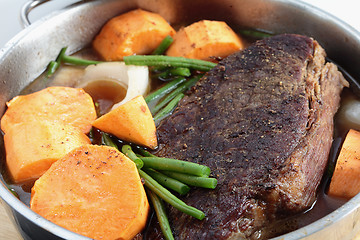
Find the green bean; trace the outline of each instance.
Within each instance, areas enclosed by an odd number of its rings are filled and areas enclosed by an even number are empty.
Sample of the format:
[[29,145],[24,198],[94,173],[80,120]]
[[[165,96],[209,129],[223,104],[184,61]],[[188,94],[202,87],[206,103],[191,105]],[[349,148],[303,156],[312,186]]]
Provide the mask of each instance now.
[[156,157],[156,156],[145,150],[141,148],[137,148],[137,149],[141,154],[142,155],[146,157]]
[[160,55],[164,53],[172,43],[173,42],[173,38],[169,35],[165,37],[160,44],[152,53],[152,55]]
[[152,78],[163,80],[163,81],[166,80],[171,77],[170,74],[170,70],[171,69],[167,68],[166,69],[159,73],[156,73],[152,75]]
[[56,71],[60,66],[60,63],[59,63],[55,61],[51,61],[48,66],[47,69],[46,77],[51,77]]
[[164,71],[153,75],[154,78],[157,78],[161,80],[166,80],[170,78],[170,77],[174,77],[179,76],[187,77],[191,76],[191,72],[189,68],[186,68],[180,67],[178,68],[169,68]]
[[75,57],[66,55],[63,55],[62,60],[63,63],[71,64],[73,65],[84,66],[96,64],[102,63],[102,61],[88,60]]
[[48,66],[47,70],[46,77],[49,77],[53,75],[60,66],[62,61],[63,57],[64,56],[67,49],[67,47],[65,47],[61,49],[55,61],[51,61]]
[[172,76],[182,76],[187,77],[191,76],[191,72],[189,68],[179,67],[177,68],[173,68],[169,70],[169,74]]
[[185,94],[181,93],[177,95],[167,104],[167,105],[156,114],[153,118],[156,125],[158,125],[162,119],[163,119],[170,115],[173,111],[179,102],[184,96],[184,95]]
[[155,180],[160,184],[165,187],[169,189],[173,190],[177,192],[181,195],[184,195],[189,192],[190,188],[190,187],[183,183],[177,180],[167,176],[153,169],[149,168],[150,169],[144,169],[144,171],[148,174]]
[[15,197],[19,198],[19,196],[17,192],[16,193],[15,189],[6,184],[5,184],[8,189]]
[[134,55],[130,56],[127,56],[123,58],[126,65],[135,65],[158,66],[181,67],[183,67],[202,71],[208,71],[212,69],[212,68],[216,66],[216,64],[212,62],[202,60],[185,58],[183,57],[177,57],[157,55]]
[[143,166],[144,164],[142,160],[138,157],[136,155],[132,150],[132,149],[130,145],[123,145],[122,149],[121,150],[123,153],[133,161],[134,161],[139,171]]
[[239,31],[240,35],[241,35],[253,38],[259,39],[268,38],[266,37],[271,37],[273,34],[259,30],[241,30]]
[[105,145],[113,147],[117,149],[118,149],[118,146],[115,144],[107,133],[103,132],[101,137],[101,141],[103,145]]
[[[129,145],[123,145],[122,150],[123,153],[133,161],[136,165],[138,169],[141,169],[143,166],[144,165],[142,160],[138,157],[134,153]],[[107,133],[103,133],[102,136],[101,140],[103,145],[114,147],[117,149],[118,149],[117,145],[115,144]]]
[[149,68],[152,72],[156,73],[167,70],[170,68],[167,66],[156,66],[156,67],[154,66]]
[[166,213],[165,207],[163,202],[156,194],[149,190],[147,190],[148,195],[151,201],[154,208],[155,212],[157,216],[158,221],[163,234],[166,240],[172,240],[174,239]]
[[194,76],[196,77],[192,78],[187,81],[183,83],[177,88],[168,95],[156,105],[155,106],[155,107],[151,109],[151,111],[154,115],[156,113],[173,99],[178,95],[178,94],[183,93],[189,89],[199,80],[201,76]]
[[195,208],[188,205],[175,196],[165,188],[158,183],[146,173],[140,169],[139,168],[139,173],[141,177],[145,180],[145,186],[148,188],[161,198],[166,202],[168,203],[178,210],[183,212],[200,220],[204,219],[205,215],[203,212]]
[[164,174],[174,179],[176,179],[182,182],[191,186],[213,189],[216,187],[217,183],[217,179],[213,178],[204,177],[200,177],[187,174],[174,172],[170,171],[160,171]]
[[208,177],[210,173],[210,168],[206,166],[191,162],[174,159],[158,157],[143,157],[139,158],[144,162],[144,167],[148,168],[152,168],[156,170],[164,170],[185,173],[202,177]]
[[89,138],[92,144],[94,144],[95,136],[94,130],[95,132],[94,128],[91,128],[89,132]]
[[150,94],[145,97],[145,100],[148,104],[156,100],[161,98],[170,92],[175,89],[182,83],[186,81],[186,78],[182,77],[178,77],[173,80],[154,92]]

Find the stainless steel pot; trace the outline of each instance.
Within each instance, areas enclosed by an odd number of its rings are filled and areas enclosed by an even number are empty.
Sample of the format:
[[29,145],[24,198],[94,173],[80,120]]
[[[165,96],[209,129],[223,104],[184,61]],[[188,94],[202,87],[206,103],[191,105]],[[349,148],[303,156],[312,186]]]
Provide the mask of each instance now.
[[[74,52],[88,45],[103,24],[111,17],[138,7],[159,13],[171,23],[183,23],[195,21],[201,19],[214,19],[227,21],[233,28],[257,28],[276,33],[296,33],[308,35],[316,39],[326,50],[329,57],[341,66],[356,79],[360,79],[360,33],[338,19],[320,10],[299,1],[291,0],[191,0],[97,0],[95,1],[82,1],[61,11],[46,17],[28,27],[10,41],[0,52],[0,116],[5,112],[5,102],[18,94],[22,89],[43,72],[49,61],[54,59],[62,47],[67,46],[70,52]],[[278,239],[353,239],[356,233],[360,232],[360,196],[359,194],[342,207],[323,218],[303,228],[277,238]],[[64,229],[50,222],[31,211],[27,206],[12,195],[2,181],[0,187],[0,196],[9,214],[25,239],[89,239]],[[353,87],[358,88],[359,84],[352,80]]]

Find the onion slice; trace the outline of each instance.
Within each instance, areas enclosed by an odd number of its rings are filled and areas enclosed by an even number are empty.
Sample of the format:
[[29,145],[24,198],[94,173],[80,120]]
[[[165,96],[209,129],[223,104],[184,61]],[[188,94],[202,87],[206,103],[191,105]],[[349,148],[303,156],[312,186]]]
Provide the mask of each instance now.
[[145,95],[148,90],[149,86],[149,71],[147,66],[139,66],[127,65],[123,62],[105,62],[94,65],[90,65],[86,67],[82,80],[78,87],[84,87],[91,82],[96,81],[104,80],[113,81],[117,83],[122,85],[127,90],[125,98],[119,102],[113,105],[112,109],[114,109],[131,99],[139,95]]

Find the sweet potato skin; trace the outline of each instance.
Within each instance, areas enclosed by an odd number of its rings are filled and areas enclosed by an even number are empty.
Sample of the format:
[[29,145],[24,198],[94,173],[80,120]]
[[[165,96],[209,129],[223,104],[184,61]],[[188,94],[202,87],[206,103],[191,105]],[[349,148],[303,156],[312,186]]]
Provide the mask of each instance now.
[[30,204],[31,209],[47,219],[65,228],[94,239],[131,239],[145,227],[149,209],[148,201],[135,164],[120,152],[113,148],[105,146],[87,145],[74,150],[52,165],[50,169],[37,181],[32,189],[32,196]]
[[137,9],[123,14],[112,19],[105,24],[98,35],[94,38],[93,45],[94,49],[107,61],[122,60],[123,57],[135,54],[149,54],[156,48],[167,35],[173,36],[175,34],[175,30],[167,23],[165,19],[158,14],[138,9]]
[[360,192],[360,132],[352,129],[350,129],[346,136],[338,157],[336,165],[330,184],[328,192],[328,195],[342,198],[349,199],[353,197]]
[[34,120],[35,121],[41,121],[45,120],[55,122],[62,124],[69,124],[80,129],[83,133],[88,133],[91,128],[91,123],[97,118],[95,107],[91,96],[81,89],[68,87],[50,87],[31,94],[18,96],[14,98],[7,103],[8,108],[1,120],[1,129],[5,134],[10,128],[18,123]]
[[174,36],[174,42],[169,48],[166,53],[169,56],[177,56],[211,61],[216,57],[223,58],[245,47],[239,37],[225,22],[219,21],[202,20],[179,30]]
[[154,150],[157,146],[157,142],[156,129],[154,121],[150,111],[142,95],[139,95],[109,112],[97,119],[93,122],[93,126],[103,131],[114,135],[120,139],[126,141],[148,147]]
[[43,173],[49,169],[52,164],[73,149],[83,145],[90,144],[90,139],[78,129],[69,125],[64,125],[47,121],[31,121],[29,122],[22,122],[17,124],[6,132],[4,136],[4,142],[6,154],[6,163],[11,176],[15,183],[19,183],[32,180],[35,180],[40,177]]

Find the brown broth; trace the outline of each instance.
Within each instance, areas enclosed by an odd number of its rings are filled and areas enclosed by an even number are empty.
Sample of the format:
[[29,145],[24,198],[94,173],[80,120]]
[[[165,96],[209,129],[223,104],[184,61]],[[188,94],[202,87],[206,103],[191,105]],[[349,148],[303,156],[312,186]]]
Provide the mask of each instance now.
[[100,80],[96,81],[92,81],[82,88],[93,98],[93,100],[96,104],[98,110],[100,116],[110,111],[112,106],[117,103],[124,99],[127,91],[125,87],[120,84],[113,81],[107,80]]

